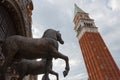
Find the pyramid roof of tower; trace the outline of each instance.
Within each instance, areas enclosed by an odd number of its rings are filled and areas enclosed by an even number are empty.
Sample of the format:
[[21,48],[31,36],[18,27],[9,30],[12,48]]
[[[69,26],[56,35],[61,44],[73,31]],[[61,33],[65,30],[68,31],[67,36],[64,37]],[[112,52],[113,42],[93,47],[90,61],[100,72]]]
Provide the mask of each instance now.
[[74,15],[75,17],[77,13],[87,13],[81,9],[75,4]]

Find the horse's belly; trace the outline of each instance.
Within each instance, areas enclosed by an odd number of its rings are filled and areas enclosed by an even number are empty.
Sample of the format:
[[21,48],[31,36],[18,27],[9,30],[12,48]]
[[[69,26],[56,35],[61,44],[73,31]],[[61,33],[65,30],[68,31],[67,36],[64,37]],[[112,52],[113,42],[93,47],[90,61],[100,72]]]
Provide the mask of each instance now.
[[45,72],[45,66],[43,65],[39,66],[34,67],[36,66],[32,67],[32,66],[30,67],[31,71],[30,69],[28,73],[33,75],[44,74]]
[[19,58],[32,59],[45,58],[47,57],[48,53],[43,52],[45,51],[38,52],[40,51],[28,51],[22,50],[24,51],[20,51],[15,55],[17,55],[16,58],[18,57]]
[[35,70],[30,72],[30,74],[35,75],[44,74],[45,72],[45,70],[41,69],[37,70]]

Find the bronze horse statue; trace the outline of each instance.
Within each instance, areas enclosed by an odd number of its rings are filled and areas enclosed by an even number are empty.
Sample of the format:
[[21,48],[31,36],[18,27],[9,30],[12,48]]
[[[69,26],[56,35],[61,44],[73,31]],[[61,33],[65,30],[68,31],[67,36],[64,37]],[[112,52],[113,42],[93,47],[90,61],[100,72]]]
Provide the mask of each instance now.
[[13,64],[14,61],[18,61],[22,59],[30,59],[30,60],[34,59],[43,58],[47,58],[52,57],[56,59],[56,58],[60,58],[64,60],[65,60],[66,64],[65,71],[63,71],[64,78],[68,73],[70,68],[69,65],[69,58],[58,51],[58,41],[62,44],[64,44],[64,41],[62,40],[60,32],[52,29],[49,29],[45,31],[42,38],[30,38],[18,35],[11,36],[7,38],[6,39],[4,42],[0,41],[1,44],[1,42],[3,43],[2,46],[2,52],[5,57],[5,61],[3,65],[2,66],[1,68],[0,66],[0,72],[3,74],[5,74],[8,67],[12,64]]
[[[56,75],[57,79],[58,80],[59,80],[58,72],[57,74],[56,72],[52,70],[52,58],[48,60],[50,61],[47,63],[47,59],[46,58],[42,58],[42,60],[38,61],[29,60],[25,59],[23,59],[19,62],[17,62],[13,63],[11,67],[14,69],[19,76],[18,80],[23,80],[24,77],[30,74],[31,75],[33,75],[44,74],[46,71],[51,74]],[[43,80],[50,80],[47,74],[45,74],[42,79]]]

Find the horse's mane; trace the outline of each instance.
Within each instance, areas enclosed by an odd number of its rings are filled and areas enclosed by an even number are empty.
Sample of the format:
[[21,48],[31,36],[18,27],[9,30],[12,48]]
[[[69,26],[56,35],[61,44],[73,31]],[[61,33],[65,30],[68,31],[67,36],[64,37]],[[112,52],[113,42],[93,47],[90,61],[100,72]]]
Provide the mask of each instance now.
[[55,34],[57,31],[53,29],[47,29],[44,33],[42,37],[43,38],[47,38],[45,37],[50,38],[51,38],[56,40],[57,38],[56,39],[56,34]]
[[55,32],[55,30],[51,29],[47,29],[44,33],[42,37],[46,37],[49,33],[50,32]]

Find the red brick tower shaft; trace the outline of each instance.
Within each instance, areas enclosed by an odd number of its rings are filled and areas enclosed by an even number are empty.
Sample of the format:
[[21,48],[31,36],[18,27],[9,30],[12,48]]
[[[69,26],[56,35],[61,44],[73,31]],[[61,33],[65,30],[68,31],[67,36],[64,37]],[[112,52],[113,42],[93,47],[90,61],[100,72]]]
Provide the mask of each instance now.
[[110,53],[101,36],[99,33],[97,28],[94,23],[94,20],[89,17],[88,13],[87,13],[82,10],[76,5],[75,6],[75,16],[74,20],[75,26],[75,31],[77,32],[77,36],[79,41],[80,46],[83,56],[87,70],[89,78],[88,80],[120,80],[120,72],[118,67],[112,57]]

